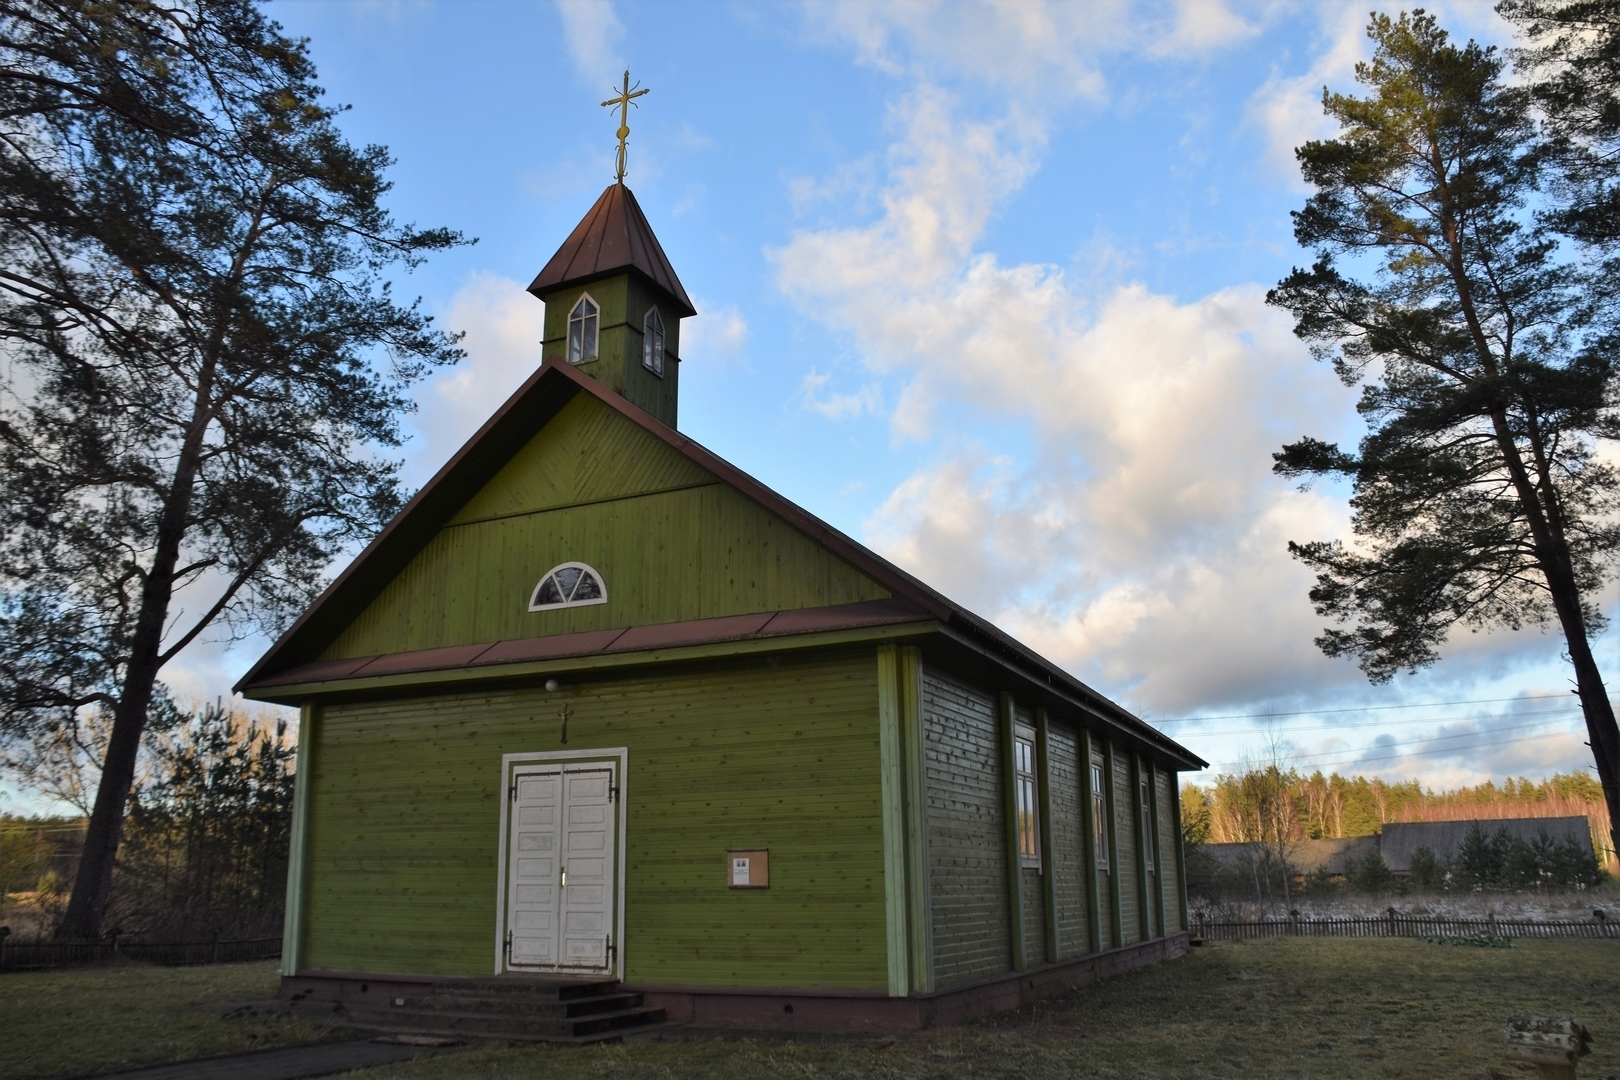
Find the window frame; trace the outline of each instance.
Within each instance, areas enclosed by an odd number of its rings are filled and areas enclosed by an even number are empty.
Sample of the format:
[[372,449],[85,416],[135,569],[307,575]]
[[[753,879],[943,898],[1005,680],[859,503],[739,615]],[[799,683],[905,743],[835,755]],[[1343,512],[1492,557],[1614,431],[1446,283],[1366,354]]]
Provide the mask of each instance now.
[[1097,870],[1108,871],[1111,866],[1107,827],[1108,803],[1106,784],[1107,778],[1104,759],[1100,753],[1093,753],[1090,761],[1093,828],[1093,842],[1095,850],[1095,865]]
[[1041,870],[1040,842],[1038,757],[1036,751],[1036,731],[1019,723],[1014,730],[1014,782],[1015,788],[1014,807],[1021,867]]
[[664,361],[667,339],[665,325],[658,308],[654,306],[648,309],[643,318],[642,365],[660,379],[665,375]]
[[[569,313],[565,341],[567,361],[571,364],[579,364],[596,361],[599,357],[599,344],[601,313],[601,305],[587,292],[581,293]],[[580,339],[577,350],[574,331],[576,324],[581,327]],[[587,303],[591,306],[588,314],[581,314],[581,307]],[[587,341],[586,326],[587,322],[589,332]]]
[[1140,771],[1139,784],[1140,817],[1145,869],[1150,873],[1156,873],[1154,854],[1154,841],[1152,825],[1152,809],[1149,801],[1152,797],[1150,777],[1146,768]]
[[[549,611],[603,604],[608,602],[608,590],[604,575],[594,567],[582,562],[568,561],[555,566],[542,575],[531,592],[528,609],[531,612]],[[539,594],[544,585],[560,571],[571,568],[578,569],[594,578],[600,592],[599,596],[578,600],[566,598],[560,603],[539,603]],[[569,597],[578,590],[579,583],[577,579]]]

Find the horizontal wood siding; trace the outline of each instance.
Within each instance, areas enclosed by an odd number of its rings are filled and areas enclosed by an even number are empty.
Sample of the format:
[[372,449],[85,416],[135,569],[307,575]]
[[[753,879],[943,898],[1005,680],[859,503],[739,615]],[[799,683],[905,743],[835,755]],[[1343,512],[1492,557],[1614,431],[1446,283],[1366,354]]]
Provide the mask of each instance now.
[[1025,867],[1022,871],[1022,888],[1021,893],[1023,904],[1026,966],[1034,967],[1045,963],[1045,915],[1043,870]]
[[1129,754],[1116,749],[1114,756],[1114,775],[1117,858],[1113,870],[1119,877],[1124,943],[1130,944],[1141,939],[1138,852],[1136,838],[1138,831],[1135,791]]
[[1158,819],[1160,839],[1160,875],[1164,892],[1164,914],[1167,933],[1187,929],[1181,925],[1180,898],[1181,884],[1177,867],[1177,850],[1181,840],[1179,824],[1174,811],[1171,786],[1176,782],[1176,774],[1161,769],[1157,775],[1155,796],[1158,804]]
[[1000,773],[996,702],[991,696],[925,669],[922,702],[925,739],[925,786],[933,934],[935,985],[940,988],[1007,971],[1011,968],[1007,860]]
[[1085,856],[1075,735],[1069,730],[1053,722],[1049,735],[1050,777],[1053,837],[1056,865],[1048,872],[1055,873],[1058,904],[1059,958],[1066,958],[1081,955],[1089,951],[1085,873],[1088,869]]
[[[574,686],[554,695],[537,688],[325,707],[315,761],[307,895],[305,966],[314,969],[449,975],[487,975],[494,961],[501,755],[560,749],[558,709],[570,707],[568,750],[628,747],[625,977],[648,983],[882,989],[887,988],[876,672],[873,654],[823,658]],[[725,889],[726,848],[769,848],[772,883],[767,891]]]
[[[705,473],[590,396],[580,395],[432,541],[322,655],[332,659],[887,598],[889,592],[803,534]],[[601,571],[609,599],[603,604],[530,613],[527,603],[542,574],[564,561],[583,561]]]

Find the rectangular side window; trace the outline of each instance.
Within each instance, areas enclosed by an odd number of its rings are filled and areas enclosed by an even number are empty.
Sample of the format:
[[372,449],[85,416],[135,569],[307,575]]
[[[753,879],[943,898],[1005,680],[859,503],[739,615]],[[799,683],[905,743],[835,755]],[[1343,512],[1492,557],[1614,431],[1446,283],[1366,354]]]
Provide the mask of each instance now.
[[1142,837],[1145,865],[1148,871],[1154,871],[1152,824],[1149,779],[1144,775],[1140,780],[1140,806]]
[[1100,757],[1094,757],[1091,765],[1094,836],[1094,849],[1096,853],[1096,864],[1098,869],[1105,870],[1109,869],[1109,859],[1107,825],[1107,804],[1104,783],[1104,768]]
[[1037,797],[1033,732],[1028,738],[1020,732],[1015,738],[1015,763],[1017,830],[1019,850],[1023,866],[1039,868],[1040,864],[1039,853]]

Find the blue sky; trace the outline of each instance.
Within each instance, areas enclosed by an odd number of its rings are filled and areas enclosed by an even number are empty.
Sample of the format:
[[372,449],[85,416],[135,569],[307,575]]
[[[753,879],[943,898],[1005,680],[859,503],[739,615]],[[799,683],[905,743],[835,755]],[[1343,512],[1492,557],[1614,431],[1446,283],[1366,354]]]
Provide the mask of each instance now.
[[[1308,575],[1286,557],[1285,542],[1347,535],[1343,490],[1300,492],[1269,476],[1270,451],[1304,433],[1353,442],[1360,430],[1349,392],[1308,356],[1263,292],[1298,262],[1287,214],[1304,200],[1290,148],[1324,133],[1320,88],[1350,89],[1353,62],[1366,55],[1366,3],[802,3],[287,1],[268,7],[289,33],[306,36],[331,101],[352,105],[341,124],[352,140],[387,144],[397,158],[391,203],[400,219],[461,229],[479,243],[433,260],[406,283],[449,328],[467,332],[468,361],[420,386],[405,474],[422,482],[538,363],[541,304],[521,291],[612,177],[614,116],[600,106],[626,68],[652,91],[632,115],[628,179],[701,314],[683,327],[681,429],[768,484],[990,618],[1226,768],[1260,753],[1271,731],[1303,765],[1452,784],[1507,774],[1537,776],[1590,764],[1556,634],[1459,635],[1439,667],[1380,688],[1314,650]],[[223,694],[266,642],[196,645],[169,674],[182,695]],[[1486,4],[1428,4],[1456,34],[1504,44],[1508,33]],[[1620,677],[1613,637],[1598,643],[1606,675]]]

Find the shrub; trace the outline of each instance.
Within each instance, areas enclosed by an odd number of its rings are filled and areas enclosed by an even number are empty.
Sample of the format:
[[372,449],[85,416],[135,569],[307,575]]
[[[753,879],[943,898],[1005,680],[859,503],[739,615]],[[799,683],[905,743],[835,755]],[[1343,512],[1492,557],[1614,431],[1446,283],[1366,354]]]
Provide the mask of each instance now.
[[1381,853],[1375,850],[1369,852],[1365,857],[1350,864],[1348,877],[1351,888],[1359,892],[1374,896],[1386,895],[1395,888],[1395,879]]

